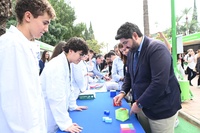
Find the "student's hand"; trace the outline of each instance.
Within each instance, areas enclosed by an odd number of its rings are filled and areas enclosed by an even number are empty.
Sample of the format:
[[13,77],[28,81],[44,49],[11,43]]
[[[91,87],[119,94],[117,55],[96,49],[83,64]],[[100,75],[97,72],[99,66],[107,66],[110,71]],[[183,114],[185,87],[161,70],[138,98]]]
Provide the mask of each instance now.
[[124,77],[120,78],[119,82],[120,81],[124,81]]
[[89,73],[88,71],[87,76],[93,76],[94,74],[90,72]]
[[74,110],[76,110],[80,111],[85,110],[89,108],[86,106],[79,106]]
[[115,103],[120,104],[121,102],[121,101],[125,95],[124,93],[119,93],[118,95],[113,98],[114,102]]
[[102,77],[107,81],[111,80],[110,79],[110,77],[106,76]]
[[103,76],[109,76],[109,73],[107,73]]
[[65,132],[76,133],[80,133],[81,132],[83,128],[78,125],[79,124],[74,123],[64,131],[67,131]]
[[138,107],[137,103],[135,102],[134,102],[131,107],[130,114],[131,115],[134,113],[139,113],[142,109]]

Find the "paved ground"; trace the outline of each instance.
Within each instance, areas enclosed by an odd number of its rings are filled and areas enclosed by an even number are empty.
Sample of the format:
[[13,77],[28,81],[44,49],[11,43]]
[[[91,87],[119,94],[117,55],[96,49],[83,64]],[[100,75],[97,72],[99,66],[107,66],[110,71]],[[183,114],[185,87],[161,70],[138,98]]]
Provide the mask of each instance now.
[[[192,81],[193,86],[190,86],[190,89],[193,94],[193,96],[192,100],[187,100],[182,103],[182,108],[179,113],[179,116],[186,119],[186,120],[199,127],[200,127],[200,87],[197,87],[197,82],[198,76],[196,76]],[[186,78],[187,80],[187,77]]]

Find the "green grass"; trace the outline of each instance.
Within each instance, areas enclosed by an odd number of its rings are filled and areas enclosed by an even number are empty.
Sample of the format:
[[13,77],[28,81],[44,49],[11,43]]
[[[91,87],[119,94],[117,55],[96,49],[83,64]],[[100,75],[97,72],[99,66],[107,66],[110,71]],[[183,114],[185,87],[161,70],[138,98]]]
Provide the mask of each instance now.
[[198,127],[190,123],[184,119],[180,117],[178,117],[179,121],[179,125],[175,128],[175,133],[200,133],[200,127]]

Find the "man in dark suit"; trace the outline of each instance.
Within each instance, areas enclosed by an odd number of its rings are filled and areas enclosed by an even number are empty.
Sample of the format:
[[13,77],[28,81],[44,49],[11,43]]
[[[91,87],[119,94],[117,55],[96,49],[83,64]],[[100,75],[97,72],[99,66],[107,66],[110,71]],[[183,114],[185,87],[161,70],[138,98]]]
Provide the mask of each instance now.
[[136,113],[139,121],[147,133],[174,133],[174,124],[177,117],[178,111],[181,107],[180,88],[179,84],[175,76],[172,62],[172,58],[169,51],[166,47],[165,44],[160,41],[149,38],[143,35],[137,25],[127,22],[118,29],[115,39],[120,41],[123,45],[123,49],[129,49],[127,64],[128,69],[126,74],[124,83],[121,92],[114,99],[115,102],[119,103],[124,96],[128,93],[130,88],[132,88],[133,102],[131,108],[130,113]]

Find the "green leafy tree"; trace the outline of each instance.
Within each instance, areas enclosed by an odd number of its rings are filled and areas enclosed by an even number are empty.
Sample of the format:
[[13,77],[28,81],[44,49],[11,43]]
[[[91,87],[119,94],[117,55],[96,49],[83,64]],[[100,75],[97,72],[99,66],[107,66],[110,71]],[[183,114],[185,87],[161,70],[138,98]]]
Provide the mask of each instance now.
[[[11,14],[13,15],[11,16],[10,17],[7,22],[6,27],[7,29],[12,25],[16,26],[17,24],[17,23],[14,13]],[[16,1],[14,0],[12,0],[12,11],[13,12],[14,9],[13,8],[15,7],[16,3]]]
[[198,31],[198,18],[197,20],[198,17],[196,4],[196,0],[194,0],[194,7],[193,12],[192,19],[189,29],[189,33],[191,34],[192,33],[196,33],[194,32]]
[[183,32],[179,29],[181,28],[180,21],[182,19],[183,15],[179,16],[176,16],[176,28],[177,34],[183,34],[180,32]]
[[86,40],[86,41],[90,50],[91,48],[94,52],[95,50],[95,53],[101,53],[100,49],[104,46],[103,43],[99,44],[98,45],[98,41],[94,39],[90,39],[92,40]]
[[186,29],[185,33],[186,35],[189,34],[189,28],[188,15],[191,9],[191,6],[190,8],[186,8],[183,10],[183,14],[185,14],[185,20],[186,18],[185,25]]
[[89,33],[86,27],[84,34],[84,37],[82,37],[86,40],[89,40]]
[[44,36],[42,36],[40,40],[43,42],[44,42],[53,46],[55,46],[59,41],[64,40],[64,36],[62,36],[66,33],[64,32],[67,32],[67,28],[59,23],[56,23],[56,21],[51,21],[51,23],[49,27],[49,32],[45,33]]
[[86,41],[89,47],[89,49],[91,49],[97,53],[101,53],[101,49],[106,46],[104,45],[106,44],[102,43],[99,44],[97,40],[95,40],[94,32],[92,27],[92,23],[90,21],[90,25],[88,30],[86,26],[85,30],[84,35],[83,37]]
[[89,37],[90,41],[91,39],[95,39],[94,33],[91,22],[90,21],[89,33]]
[[81,23],[74,25],[74,21],[76,20],[75,13],[74,9],[68,4],[63,0],[49,0],[52,5],[54,8],[56,12],[56,18],[55,20],[51,22],[51,24],[49,28],[49,32],[44,35],[40,40],[54,46],[55,45],[60,41],[63,40],[67,40],[72,37],[75,36],[79,37],[83,37],[83,32],[85,29],[85,24],[83,23]]

